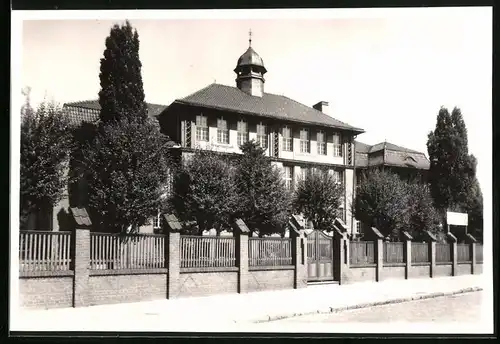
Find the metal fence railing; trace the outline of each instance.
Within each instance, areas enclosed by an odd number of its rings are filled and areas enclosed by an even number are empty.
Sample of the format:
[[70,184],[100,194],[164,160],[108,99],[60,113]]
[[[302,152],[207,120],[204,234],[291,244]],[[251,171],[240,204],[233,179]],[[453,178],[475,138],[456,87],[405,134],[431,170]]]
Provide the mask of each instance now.
[[249,238],[248,245],[249,243],[249,266],[283,266],[292,264],[292,240],[288,238]]
[[469,262],[472,260],[471,257],[471,245],[469,244],[457,244],[457,261],[460,262]]
[[383,259],[384,263],[404,263],[404,243],[402,242],[385,242],[384,245],[384,250]]
[[90,268],[93,270],[110,270],[133,269],[157,269],[166,267],[165,256],[165,250],[166,240],[164,235],[148,234],[138,234],[126,235],[102,233],[91,233],[90,238]]
[[359,241],[355,242],[350,242],[349,245],[350,245],[349,256],[350,264],[352,265],[375,264],[375,243],[372,241]]
[[427,243],[412,242],[411,247],[411,257],[412,263],[426,263],[430,262],[429,255],[429,244]]
[[452,245],[447,243],[443,244],[444,243],[436,243],[436,263],[447,263],[452,262],[451,249],[452,251]]
[[19,237],[19,266],[20,272],[37,271],[69,271],[71,268],[71,232],[35,231],[21,231]]
[[180,254],[181,268],[217,267],[236,267],[235,237],[230,237],[195,236],[181,236],[180,241]]

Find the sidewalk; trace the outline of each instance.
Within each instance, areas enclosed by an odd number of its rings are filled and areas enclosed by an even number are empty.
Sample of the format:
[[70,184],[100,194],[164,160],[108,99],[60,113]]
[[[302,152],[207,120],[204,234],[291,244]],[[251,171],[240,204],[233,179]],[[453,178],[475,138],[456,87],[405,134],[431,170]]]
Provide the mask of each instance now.
[[367,282],[344,285],[319,285],[297,290],[269,291],[244,294],[234,294],[132,303],[46,310],[22,310],[11,316],[11,331],[116,331],[223,332],[242,331],[241,326],[248,325],[255,330],[255,323],[263,322],[298,315],[336,311],[394,302],[399,302],[469,291],[481,290],[485,284],[484,275],[464,275],[464,276],[401,280],[389,280],[377,283]]

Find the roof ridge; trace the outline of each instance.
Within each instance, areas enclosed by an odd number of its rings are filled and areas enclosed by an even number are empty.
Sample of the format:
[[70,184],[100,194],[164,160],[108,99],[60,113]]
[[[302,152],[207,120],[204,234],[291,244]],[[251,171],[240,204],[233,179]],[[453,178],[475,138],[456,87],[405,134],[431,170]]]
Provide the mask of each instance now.
[[289,97],[284,95],[276,95],[278,96],[286,98],[294,102],[307,107],[317,112],[321,115],[325,117],[332,118],[341,123],[345,125],[350,126],[356,129],[362,129],[353,126],[347,123],[342,121],[337,118],[326,114],[321,111],[318,110],[313,107],[300,102]]
[[68,102],[63,103],[63,105],[68,105],[79,104],[89,102],[98,102],[98,99],[87,99],[89,100],[84,100]]
[[181,101],[185,99],[193,96],[194,95],[207,89],[213,85],[220,85],[224,86],[226,85],[218,84],[214,82],[215,83],[211,83],[204,87],[181,98],[176,99],[177,102],[177,100],[181,100]]
[[[174,103],[224,109],[227,110],[246,113],[254,115],[269,117],[273,117],[315,125],[324,125],[342,130],[351,130],[362,133],[364,130],[337,119],[287,96],[264,92],[262,97],[251,96],[237,87],[233,86],[215,83],[211,83],[201,89],[186,96],[175,100]],[[299,118],[302,113],[303,118]]]
[[[91,99],[87,100],[75,101],[63,103],[63,107],[65,105],[77,106],[88,102],[94,102],[100,106],[99,101],[99,99]],[[153,103],[145,101],[143,102],[147,105],[162,106],[167,107],[168,105],[156,103]]]

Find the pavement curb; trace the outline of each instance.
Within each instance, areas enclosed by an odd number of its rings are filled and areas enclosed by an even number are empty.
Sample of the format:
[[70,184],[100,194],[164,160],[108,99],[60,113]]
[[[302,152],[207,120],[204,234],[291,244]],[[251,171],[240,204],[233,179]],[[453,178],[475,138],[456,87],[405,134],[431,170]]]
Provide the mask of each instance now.
[[453,291],[445,292],[437,292],[392,299],[380,301],[367,302],[353,305],[344,306],[328,307],[317,309],[313,311],[300,312],[279,315],[269,316],[265,319],[254,320],[253,323],[264,323],[295,317],[317,314],[322,314],[335,313],[345,311],[365,308],[392,304],[408,302],[427,299],[466,293],[473,292],[482,291],[483,287],[469,287]]

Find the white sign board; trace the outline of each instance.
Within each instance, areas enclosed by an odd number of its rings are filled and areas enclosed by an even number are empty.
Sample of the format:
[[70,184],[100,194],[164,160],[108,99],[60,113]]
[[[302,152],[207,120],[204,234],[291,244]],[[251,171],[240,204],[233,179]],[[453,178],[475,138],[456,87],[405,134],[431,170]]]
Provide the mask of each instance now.
[[450,225],[467,226],[468,224],[468,215],[467,213],[447,212],[447,224]]

